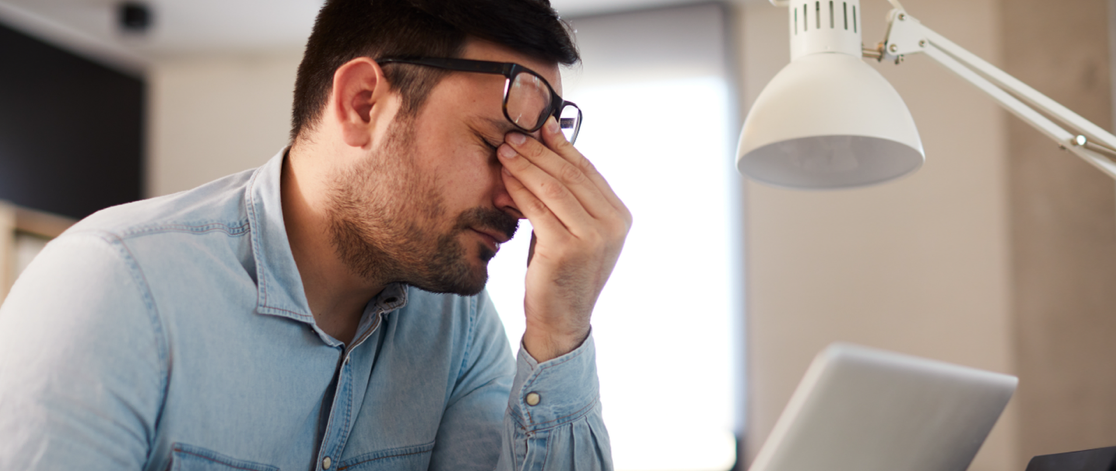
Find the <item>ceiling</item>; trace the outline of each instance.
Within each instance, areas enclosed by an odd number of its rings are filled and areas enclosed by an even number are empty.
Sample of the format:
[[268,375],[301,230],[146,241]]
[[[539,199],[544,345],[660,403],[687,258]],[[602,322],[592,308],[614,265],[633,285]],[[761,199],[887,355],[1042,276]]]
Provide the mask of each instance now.
[[[122,0],[0,0],[0,22],[80,53],[106,61],[124,69],[140,73],[154,61],[191,55],[242,54],[299,51],[304,44],[323,0],[145,0],[152,13],[152,26],[145,34],[124,33],[118,25],[117,6]],[[702,0],[551,0],[553,6],[565,18],[686,3],[695,3]]]

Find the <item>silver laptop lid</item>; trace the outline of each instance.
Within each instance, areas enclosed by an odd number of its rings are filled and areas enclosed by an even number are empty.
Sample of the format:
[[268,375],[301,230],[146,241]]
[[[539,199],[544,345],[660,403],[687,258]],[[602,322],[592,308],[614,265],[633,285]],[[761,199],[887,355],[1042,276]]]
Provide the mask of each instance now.
[[818,354],[800,383],[749,471],[965,471],[1011,397],[1018,382],[1017,377],[848,344],[837,343]]

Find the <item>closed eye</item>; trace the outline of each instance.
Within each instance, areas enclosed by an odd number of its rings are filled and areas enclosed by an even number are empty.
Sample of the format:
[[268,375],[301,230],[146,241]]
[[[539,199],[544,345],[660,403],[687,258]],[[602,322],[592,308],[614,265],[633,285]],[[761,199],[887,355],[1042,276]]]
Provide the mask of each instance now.
[[479,141],[481,141],[490,150],[494,152],[499,148],[500,143],[495,143],[491,142],[488,138],[478,132],[476,135]]
[[494,144],[482,135],[478,134],[477,135],[478,140],[489,150],[488,156],[489,164],[492,165],[499,165],[499,160],[497,156],[497,150],[500,144]]

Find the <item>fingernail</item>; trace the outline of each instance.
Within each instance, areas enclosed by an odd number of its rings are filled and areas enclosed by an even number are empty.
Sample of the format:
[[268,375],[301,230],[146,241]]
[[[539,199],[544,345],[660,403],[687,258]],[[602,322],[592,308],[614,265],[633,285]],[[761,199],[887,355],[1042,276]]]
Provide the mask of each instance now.
[[554,117],[550,117],[545,125],[547,133],[553,134],[558,133],[559,129],[558,123]]
[[526,142],[526,138],[523,134],[517,133],[509,133],[508,140],[512,142],[512,144],[518,145],[522,145]]
[[508,159],[515,157],[516,153],[514,149],[507,145],[501,145],[498,150],[498,156]]

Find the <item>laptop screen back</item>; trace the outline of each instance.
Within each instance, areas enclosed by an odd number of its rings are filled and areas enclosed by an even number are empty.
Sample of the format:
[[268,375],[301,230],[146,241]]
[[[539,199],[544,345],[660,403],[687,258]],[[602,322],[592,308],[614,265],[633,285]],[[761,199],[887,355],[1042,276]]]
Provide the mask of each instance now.
[[815,358],[750,469],[756,471],[964,471],[969,465],[1014,392],[1018,379],[1012,376],[847,344],[832,344]]

